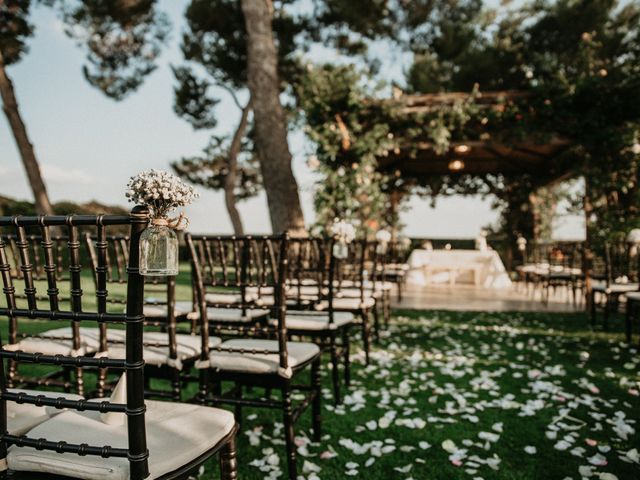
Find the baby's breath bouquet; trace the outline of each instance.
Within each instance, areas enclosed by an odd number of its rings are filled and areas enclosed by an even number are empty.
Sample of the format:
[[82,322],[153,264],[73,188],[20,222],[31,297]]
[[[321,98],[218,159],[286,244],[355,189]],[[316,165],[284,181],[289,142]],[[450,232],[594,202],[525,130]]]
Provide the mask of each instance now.
[[144,205],[149,208],[152,219],[167,219],[168,214],[177,208],[189,205],[199,196],[193,187],[185,183],[175,175],[162,170],[150,169],[132,177],[127,186],[126,197],[132,202],[139,205]]
[[150,210],[151,224],[140,236],[140,271],[141,275],[169,276],[178,274],[178,240],[175,230],[184,229],[189,222],[182,212],[178,218],[171,219],[167,216],[177,208],[189,205],[198,195],[193,188],[182,181],[176,176],[166,171],[151,169],[130,178],[125,196],[132,202],[139,205],[144,205]]

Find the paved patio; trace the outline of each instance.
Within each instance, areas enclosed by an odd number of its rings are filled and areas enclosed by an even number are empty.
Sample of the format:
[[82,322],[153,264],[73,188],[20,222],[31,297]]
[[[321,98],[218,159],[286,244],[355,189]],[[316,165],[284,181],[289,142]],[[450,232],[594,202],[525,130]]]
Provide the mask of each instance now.
[[394,295],[394,307],[419,310],[481,311],[558,312],[572,312],[584,310],[584,303],[579,303],[576,309],[564,290],[558,291],[551,295],[548,304],[542,301],[538,290],[533,296],[531,292],[526,292],[523,286],[517,285],[511,288],[499,289],[493,289],[461,284],[452,286],[446,285],[440,285],[418,286],[407,284],[404,290],[402,302],[398,302]]

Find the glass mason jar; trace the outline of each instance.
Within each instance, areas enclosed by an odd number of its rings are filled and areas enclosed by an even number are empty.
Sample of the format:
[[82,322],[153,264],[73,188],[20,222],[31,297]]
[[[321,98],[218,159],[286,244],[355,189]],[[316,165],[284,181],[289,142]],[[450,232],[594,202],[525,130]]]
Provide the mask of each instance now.
[[141,235],[139,248],[140,254],[140,274],[147,276],[176,276],[179,270],[178,257],[179,248],[177,235],[173,229],[169,228],[168,223],[165,219],[152,219],[151,224]]
[[346,242],[342,241],[337,241],[333,246],[333,256],[338,259],[344,259],[348,257],[349,251],[348,245]]

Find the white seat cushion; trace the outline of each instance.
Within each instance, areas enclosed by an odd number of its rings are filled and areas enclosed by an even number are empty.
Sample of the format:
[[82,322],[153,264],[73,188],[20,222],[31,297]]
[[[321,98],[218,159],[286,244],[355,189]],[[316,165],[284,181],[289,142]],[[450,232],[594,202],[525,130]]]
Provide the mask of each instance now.
[[[282,369],[279,363],[278,344],[277,340],[249,339],[233,339],[222,343],[219,348],[243,349],[247,352],[227,352],[215,350],[210,353],[210,367],[225,371],[262,374],[278,374],[287,378],[291,377],[293,368],[310,360],[320,353],[319,347],[315,343],[297,342],[287,342],[288,362],[289,369]],[[248,353],[254,349],[257,353]],[[270,353],[264,353],[265,349]]]
[[207,310],[207,319],[211,322],[235,322],[250,323],[265,317],[269,315],[269,311],[265,309],[246,309],[243,315],[242,309],[209,307]]
[[[236,292],[232,292],[226,293],[223,292],[219,293],[215,293],[206,293],[205,298],[206,302],[210,304],[238,304],[242,303],[242,298],[240,294]],[[245,302],[252,301],[256,299],[256,295],[251,293],[247,291],[245,294]]]
[[27,353],[40,353],[48,355],[81,356],[99,351],[99,336],[97,328],[82,327],[79,329],[80,335],[80,348],[76,350],[73,349],[71,327],[62,327],[40,333],[38,337],[28,337],[24,338],[17,343],[4,345],[3,349],[10,351],[16,351],[20,350]]
[[[233,414],[225,410],[188,404],[163,402],[147,400],[146,422],[147,444],[149,451],[149,479],[155,479],[182,467],[214,447],[233,430],[235,423]],[[40,451],[30,448],[11,446],[7,460],[10,471],[41,472],[89,480],[129,480],[129,464],[126,458],[104,458],[97,456],[82,456],[67,453],[61,454],[51,451]],[[109,425],[102,422],[98,412],[84,412],[66,411],[44,422],[29,432],[30,437],[80,444],[85,443],[96,446],[109,445],[122,448],[128,445],[126,425]]]
[[[23,435],[36,426],[48,419],[65,411],[64,409],[57,409],[54,407],[43,407],[25,403],[19,404],[13,401],[7,401],[7,425],[8,433],[15,435]],[[31,395],[41,395],[50,398],[58,398],[63,397],[69,400],[80,400],[84,398],[79,395],[57,392],[21,389],[8,389],[9,392],[16,393],[25,393]]]
[[[375,304],[375,299],[372,297],[366,297],[362,303],[360,298],[333,298],[333,306],[334,310],[354,311],[356,310],[372,308]],[[318,310],[323,311],[329,309],[329,303],[327,299],[314,306]]]
[[630,293],[626,293],[625,297],[626,295],[627,300],[634,301],[640,301],[640,292],[628,292]]
[[637,283],[611,283],[607,288],[606,282],[602,281],[594,281],[591,286],[592,290],[597,292],[612,293],[619,293],[632,292],[640,290],[640,285]]
[[[169,342],[169,337],[167,332],[155,332],[145,331],[143,337],[145,344],[143,350],[143,357],[146,364],[159,366],[166,365],[181,370],[183,366],[183,362],[187,360],[199,357],[201,350],[201,337],[196,335],[182,334],[176,334],[177,359],[170,358],[168,342]],[[98,357],[125,358],[126,354],[125,343],[109,343],[107,352],[101,352],[95,355]],[[111,341],[125,341],[125,330],[108,330],[108,339]],[[209,343],[210,347],[214,347],[220,344],[222,340],[217,337],[209,337]],[[163,346],[153,346],[153,344],[158,344]]]
[[[338,291],[334,292],[334,298],[361,298],[361,290],[358,288],[345,288]],[[376,291],[374,292],[369,288],[365,288],[364,292],[365,296],[370,296],[375,299],[379,299],[383,297],[383,290],[376,287]]]
[[[333,322],[329,324],[329,315],[322,312],[297,312],[293,311],[286,314],[286,326],[288,330],[301,331],[311,331],[334,330],[354,322],[354,315],[350,312],[334,312]],[[270,323],[275,324],[276,320],[271,319]]]
[[[168,309],[166,305],[159,304],[159,305],[148,304],[143,307],[143,314],[147,317],[154,317],[166,318]],[[174,313],[176,317],[181,316],[190,315],[193,311],[193,305],[191,301],[176,301],[175,306]]]

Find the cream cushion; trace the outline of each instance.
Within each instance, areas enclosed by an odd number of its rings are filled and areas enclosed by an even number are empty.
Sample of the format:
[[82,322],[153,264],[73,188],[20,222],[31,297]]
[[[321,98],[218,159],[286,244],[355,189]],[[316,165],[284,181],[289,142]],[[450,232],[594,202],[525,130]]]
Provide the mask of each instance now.
[[592,290],[597,292],[610,293],[621,293],[632,292],[640,290],[640,285],[637,283],[611,283],[607,288],[606,282],[602,281],[594,281],[591,286]]
[[[200,354],[201,350],[201,337],[196,335],[182,334],[176,334],[177,359],[170,358],[169,345],[168,347],[169,337],[167,332],[155,332],[145,331],[143,337],[144,344],[143,355],[146,364],[159,366],[166,365],[181,370],[185,360],[197,358]],[[109,343],[107,352],[101,352],[95,355],[98,357],[125,358],[126,354],[126,348],[125,343]],[[124,342],[126,335],[125,330],[112,330],[108,332],[109,341],[120,341]],[[217,337],[209,337],[209,343],[210,347],[214,347],[221,343],[221,339]]]
[[[148,304],[143,306],[143,314],[147,317],[157,317],[166,318],[168,314],[168,310],[167,305],[161,305]],[[176,317],[181,316],[190,315],[193,311],[193,305],[191,301],[177,301],[175,304],[174,313]]]
[[40,353],[48,355],[81,356],[99,351],[99,334],[97,328],[80,327],[80,349],[73,350],[72,333],[71,327],[63,327],[40,333],[38,337],[27,337],[14,344],[3,345],[3,349],[10,351],[21,351],[29,353]]
[[[242,299],[240,293],[234,292],[224,293],[226,292],[216,293],[211,292],[205,294],[205,299],[207,303],[212,304],[242,304]],[[256,295],[246,291],[245,294],[245,302],[249,302],[256,299]]]
[[[288,362],[288,369],[280,368],[278,342],[274,340],[251,339],[233,339],[224,342],[218,347],[222,349],[229,348],[246,350],[244,353],[215,350],[210,352],[210,366],[217,370],[258,374],[278,374],[289,379],[292,375],[292,369],[311,360],[320,353],[319,347],[314,343],[298,342],[287,342]],[[253,349],[257,353],[250,353]]]
[[627,300],[634,301],[640,301],[640,292],[628,292],[630,293],[626,293],[625,297],[626,295]]
[[[45,407],[24,403],[20,404],[13,401],[7,401],[7,429],[9,434],[16,435],[23,435],[36,426],[58,414],[66,410],[53,407]],[[8,389],[9,392],[16,393],[24,393],[30,395],[41,395],[50,398],[59,398],[63,397],[69,400],[82,400],[83,396],[56,392],[21,389]]]
[[[351,311],[372,308],[375,304],[375,299],[372,297],[367,297],[361,302],[360,298],[334,298],[332,303],[335,310],[342,310]],[[316,305],[316,310],[328,310],[329,306],[328,300],[324,300]]]
[[[214,447],[233,430],[235,423],[233,414],[225,410],[188,404],[146,400],[147,410],[145,416],[150,475],[147,479],[154,479],[176,470],[192,461]],[[51,451],[38,451],[32,448],[12,446],[9,450],[7,461],[10,470],[28,472],[42,472],[87,480],[129,480],[129,464],[126,458],[104,458],[97,456],[82,456],[67,453],[61,454]],[[126,425],[109,425],[102,422],[98,412],[86,412],[66,411],[44,422],[29,432],[29,437],[80,444],[85,443],[96,446],[109,445],[122,448],[129,444]]]
[[242,309],[237,308],[223,308],[209,307],[207,310],[207,319],[211,322],[232,322],[249,323],[266,317],[269,315],[269,311],[265,309],[246,309],[243,315]]
[[[287,312],[285,321],[287,330],[298,331],[311,331],[334,330],[354,322],[354,315],[350,312],[334,312],[333,322],[329,324],[329,314],[321,312],[295,312]],[[271,319],[270,323],[275,324],[276,320]]]

